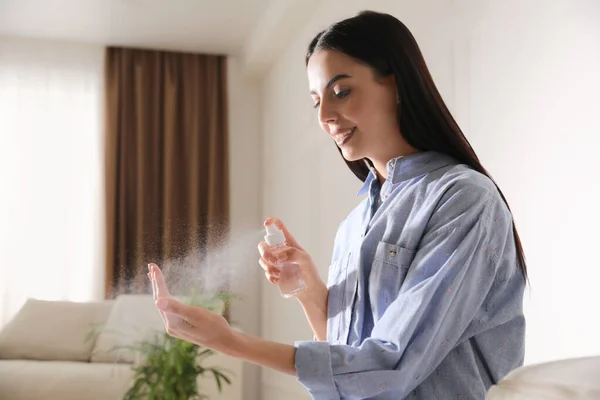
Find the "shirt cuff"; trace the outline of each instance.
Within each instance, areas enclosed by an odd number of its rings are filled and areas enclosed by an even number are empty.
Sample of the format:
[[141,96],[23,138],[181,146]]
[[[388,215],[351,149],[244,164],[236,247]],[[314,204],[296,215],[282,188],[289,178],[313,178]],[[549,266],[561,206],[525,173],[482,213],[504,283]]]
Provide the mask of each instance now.
[[309,341],[300,341],[295,343],[296,350],[295,357],[295,363],[297,379],[306,389],[314,399],[325,400],[340,400],[340,396],[337,390],[333,377],[332,364],[330,346],[329,342]]

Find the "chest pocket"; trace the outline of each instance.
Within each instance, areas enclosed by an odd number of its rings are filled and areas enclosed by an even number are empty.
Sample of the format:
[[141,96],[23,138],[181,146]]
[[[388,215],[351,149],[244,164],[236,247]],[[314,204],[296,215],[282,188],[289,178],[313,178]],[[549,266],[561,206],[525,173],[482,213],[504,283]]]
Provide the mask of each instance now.
[[395,300],[406,277],[407,272],[416,252],[398,245],[380,241],[377,246],[369,276],[369,296],[375,322],[380,318],[391,303]]

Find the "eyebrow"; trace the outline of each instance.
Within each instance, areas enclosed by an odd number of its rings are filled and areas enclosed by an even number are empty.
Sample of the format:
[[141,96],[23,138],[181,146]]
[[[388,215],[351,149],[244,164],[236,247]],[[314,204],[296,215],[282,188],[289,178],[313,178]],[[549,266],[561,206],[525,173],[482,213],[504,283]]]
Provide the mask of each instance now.
[[[329,81],[326,86],[325,89],[327,89],[335,83],[340,80],[343,79],[351,78],[352,77],[346,74],[338,74]],[[313,90],[311,90],[310,94],[318,94]]]

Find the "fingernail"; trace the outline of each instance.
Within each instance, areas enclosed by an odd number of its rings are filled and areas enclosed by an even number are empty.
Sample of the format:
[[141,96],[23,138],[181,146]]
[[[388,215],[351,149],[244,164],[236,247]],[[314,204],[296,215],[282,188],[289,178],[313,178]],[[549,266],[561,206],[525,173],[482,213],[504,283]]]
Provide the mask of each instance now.
[[282,253],[277,256],[277,257],[279,261],[283,261],[288,259],[288,257],[286,253]]
[[156,306],[162,311],[168,311],[170,305],[169,304],[169,300],[165,298],[160,298],[156,300]]
[[151,271],[151,264],[147,264],[148,270]]

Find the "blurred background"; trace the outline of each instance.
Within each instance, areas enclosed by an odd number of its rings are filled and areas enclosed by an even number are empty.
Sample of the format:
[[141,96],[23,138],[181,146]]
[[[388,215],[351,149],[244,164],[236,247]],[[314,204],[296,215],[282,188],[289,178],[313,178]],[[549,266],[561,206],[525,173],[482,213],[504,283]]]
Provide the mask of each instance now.
[[[168,260],[197,251],[199,261],[209,248],[245,231],[258,231],[265,217],[279,216],[314,259],[326,280],[335,231],[343,218],[361,199],[355,196],[361,184],[349,171],[328,137],[320,130],[309,94],[303,56],[312,37],[327,25],[366,9],[391,13],[405,23],[417,39],[439,90],[482,161],[507,196],[525,247],[531,283],[526,293],[527,341],[526,364],[600,354],[600,289],[599,233],[600,217],[600,3],[596,0],[324,0],[44,0],[0,0],[0,328],[8,323],[28,299],[87,302],[111,299],[117,293],[148,291],[142,272],[148,262]],[[286,343],[313,338],[298,303],[281,298],[277,289],[266,282],[257,262],[256,242],[244,240],[246,255],[238,260],[245,277],[225,285],[244,297],[227,311],[245,332]],[[293,377],[243,364],[237,384],[244,399],[306,399],[304,390]]]

